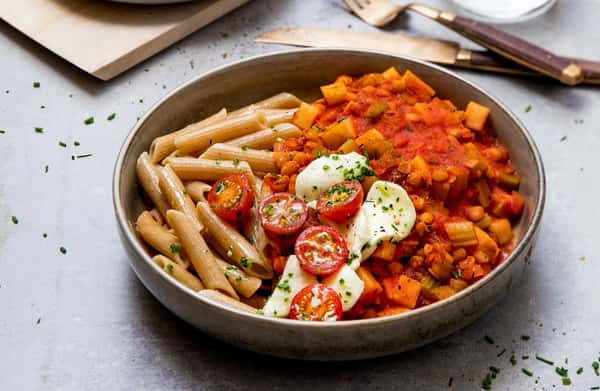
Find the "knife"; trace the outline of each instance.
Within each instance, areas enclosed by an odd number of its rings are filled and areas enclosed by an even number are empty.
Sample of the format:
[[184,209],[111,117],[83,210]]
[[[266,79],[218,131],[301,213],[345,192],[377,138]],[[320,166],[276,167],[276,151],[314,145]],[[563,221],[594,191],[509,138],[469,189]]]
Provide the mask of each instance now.
[[[398,34],[344,31],[314,28],[284,28],[267,32],[255,38],[257,42],[281,44],[310,47],[329,47],[380,50],[413,57],[443,65],[464,68],[511,74],[533,76],[544,76],[485,50],[472,50],[460,47],[456,42],[403,35]],[[600,84],[600,64],[589,60],[574,60],[581,65],[585,76],[584,82]]]

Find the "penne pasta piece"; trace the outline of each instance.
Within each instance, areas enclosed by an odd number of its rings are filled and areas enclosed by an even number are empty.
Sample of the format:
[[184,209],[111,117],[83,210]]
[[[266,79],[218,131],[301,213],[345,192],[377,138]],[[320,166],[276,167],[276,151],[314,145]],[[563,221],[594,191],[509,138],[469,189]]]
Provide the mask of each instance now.
[[246,148],[241,148],[223,143],[217,143],[208,148],[199,158],[216,160],[215,159],[247,162],[253,172],[276,172],[277,168],[274,163],[273,158],[273,152]]
[[284,92],[285,93],[280,93],[268,98],[250,105],[241,108],[229,114],[228,117],[234,117],[247,114],[251,112],[262,109],[288,109],[295,108],[299,107],[302,102],[301,100],[292,94]]
[[199,202],[197,206],[198,216],[205,226],[207,238],[222,257],[241,267],[246,273],[260,278],[269,279],[273,277],[273,271],[271,266],[247,240],[247,239],[228,223],[220,219],[213,211],[207,203]]
[[150,158],[153,163],[157,163],[175,151],[176,147],[174,141],[177,136],[197,130],[222,121],[227,117],[227,110],[223,108],[218,112],[203,120],[189,125],[177,131],[155,138],[152,143],[149,150],[150,154]]
[[[264,230],[259,217],[258,208],[255,206],[251,208],[249,218],[244,221],[242,225],[244,235],[248,240],[257,250],[262,257],[266,259],[265,249],[270,241]],[[256,191],[256,199],[261,201],[260,193]]]
[[162,214],[155,208],[154,207],[151,211],[150,209],[150,214],[151,214],[155,221],[161,225],[163,225],[166,223]]
[[138,158],[136,165],[136,172],[138,180],[145,192],[162,215],[164,216],[169,207],[168,201],[162,192],[159,185],[159,178],[155,166],[151,161],[147,152],[143,152]]
[[256,313],[257,309],[250,306],[239,301],[235,300],[228,296],[218,291],[210,289],[205,289],[198,292],[198,295],[208,300],[209,301],[214,302],[243,311],[254,313]]
[[259,294],[256,294],[248,298],[241,297],[241,302],[252,307],[256,309],[260,309],[263,308],[267,301],[267,298]]
[[156,250],[165,256],[173,260],[180,266],[185,269],[189,268],[189,263],[182,250],[177,236],[170,232],[162,226],[155,220],[150,212],[144,211],[139,216],[136,222],[136,230],[140,235],[144,241]]
[[227,262],[215,256],[217,262],[221,268],[225,276],[236,291],[238,293],[242,296],[248,298],[252,296],[262,285],[262,279],[252,276],[250,276],[238,267]]
[[194,227],[198,232],[202,232],[203,227],[198,219],[196,209],[192,200],[189,195],[186,194],[184,186],[180,179],[170,166],[168,165],[164,167],[158,167],[157,172],[158,172],[160,189],[165,195],[171,207],[186,214]]
[[168,258],[162,255],[155,255],[152,259],[158,266],[162,268],[165,272],[184,285],[195,291],[198,291],[204,288],[202,282],[195,276],[179,265]]
[[185,188],[188,194],[194,202],[207,202],[205,194],[209,192],[211,188],[211,186],[203,182],[199,181],[193,181],[185,183]]
[[227,144],[243,148],[251,148],[260,150],[263,149],[272,149],[274,143],[281,139],[285,139],[299,137],[302,133],[300,129],[294,125],[289,123],[283,123],[276,125],[272,128],[261,130],[226,142]]
[[258,113],[249,113],[249,114],[237,117],[227,119],[221,122],[199,129],[187,133],[181,134],[175,137],[175,145],[180,154],[184,155],[189,154],[200,153],[207,149],[210,145],[248,134],[264,128],[265,126],[265,119],[263,115]]
[[205,287],[221,291],[238,300],[236,292],[226,278],[201,234],[195,229],[187,215],[179,211],[170,209],[167,213],[167,220],[170,226],[174,229],[184,248],[195,270]]
[[180,179],[185,181],[202,180],[214,181],[219,179],[224,176],[232,174],[245,174],[251,182],[254,188],[256,188],[256,179],[248,163],[243,161],[237,162],[226,160],[212,160],[196,158],[183,157],[181,158],[173,158],[169,159],[168,163]]
[[296,113],[297,109],[273,109],[259,110],[258,112],[264,115],[267,127],[272,127],[278,124],[283,123],[289,123],[293,121],[295,113]]

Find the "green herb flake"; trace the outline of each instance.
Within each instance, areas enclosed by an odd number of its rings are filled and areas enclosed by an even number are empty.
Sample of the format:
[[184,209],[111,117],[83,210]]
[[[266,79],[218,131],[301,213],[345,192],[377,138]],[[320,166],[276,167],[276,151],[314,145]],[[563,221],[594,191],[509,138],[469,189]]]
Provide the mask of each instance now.
[[584,370],[583,367],[581,367],[577,369],[576,373],[579,375],[580,375],[582,374]]
[[65,254],[67,253],[67,249],[65,247],[61,246],[59,249],[60,253]]
[[598,361],[594,361],[592,364],[592,367],[596,376],[600,376],[600,363]]
[[45,173],[48,173],[49,171],[49,165],[45,165],[44,170]]
[[175,254],[180,252],[180,244],[176,243],[172,243],[170,246],[170,249],[171,253]]
[[534,373],[529,370],[525,368],[522,368],[521,370],[523,374],[528,375],[526,376],[532,377]]
[[39,88],[41,87],[41,83],[38,81],[36,81],[32,83],[34,89],[35,88]]
[[11,215],[11,220],[13,224],[18,224],[19,222],[18,218],[17,217],[13,215],[12,217]]
[[84,124],[86,125],[90,125],[94,123],[94,117],[92,116],[93,117],[89,117],[84,120]]
[[522,335],[521,338],[522,340],[527,341],[530,339],[530,336],[526,335]]
[[48,234],[47,233],[43,233],[42,236],[43,238],[47,238],[48,236]]
[[248,151],[249,147],[247,145],[243,145],[241,148],[242,151]]
[[83,154],[81,155],[76,155],[76,158],[79,159],[85,158],[93,156],[93,154]]
[[107,116],[107,120],[109,121],[113,121],[111,120],[115,119],[116,115],[117,114],[113,112],[112,114],[111,112],[111,114]]
[[291,288],[289,284],[289,280],[287,279],[286,279],[282,281],[277,285],[277,288],[285,292],[289,293],[291,292]]
[[544,363],[552,366],[554,365],[554,361],[547,359],[536,354],[535,358],[539,361],[540,361]]
[[248,268],[250,263],[249,262],[247,258],[248,257],[242,256],[240,260],[241,267]]
[[174,269],[173,265],[169,263],[169,264],[166,265],[167,272],[170,274],[173,274]]
[[329,165],[325,165],[322,167],[324,171],[328,171],[330,168],[330,166]]
[[512,366],[515,366],[517,362],[516,359],[515,355],[513,353],[510,358],[510,362]]
[[484,340],[488,343],[490,344],[494,344],[494,340],[489,336],[485,335],[487,336],[484,336]]
[[491,373],[487,373],[482,381],[481,385],[482,389],[487,390],[491,390],[492,382],[492,377]]
[[0,128],[0,134],[4,134],[7,132],[5,130],[1,130]]
[[34,129],[36,133],[43,133],[43,128],[41,127],[35,127]]
[[233,165],[237,167],[240,163],[240,160],[236,158],[236,159],[233,160]]
[[41,322],[41,318],[38,318],[36,322],[36,324],[40,324]]
[[67,146],[68,145],[64,142],[62,141],[59,141],[58,144],[60,147],[66,148]]
[[562,377],[567,377],[568,375],[568,369],[567,369],[563,367],[556,367],[555,370],[558,375]]
[[592,386],[594,387],[590,387],[590,390],[600,390],[600,386]]
[[531,111],[532,109],[532,105],[530,104],[528,104],[525,109],[526,114],[527,113]]
[[80,142],[78,141],[74,141],[73,145],[74,143],[74,146],[80,146]]

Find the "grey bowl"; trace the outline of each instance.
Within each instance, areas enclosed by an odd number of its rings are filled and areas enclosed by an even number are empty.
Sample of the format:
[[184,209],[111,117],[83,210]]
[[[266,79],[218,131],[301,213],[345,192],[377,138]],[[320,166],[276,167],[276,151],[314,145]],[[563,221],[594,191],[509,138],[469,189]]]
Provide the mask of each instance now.
[[[545,198],[545,178],[542,162],[534,142],[519,120],[501,103],[479,87],[444,69],[418,60],[376,52],[332,49],[316,49],[285,52],[259,56],[225,66],[195,78],[176,89],[154,106],[138,123],[125,140],[115,165],[113,189],[114,207],[122,241],[128,253],[131,267],[148,290],[171,311],[203,332],[228,343],[253,351],[284,357],[311,360],[354,360],[393,354],[421,346],[448,335],[468,325],[497,303],[522,275],[527,267],[542,215]],[[512,162],[522,175],[521,192],[526,200],[525,210],[515,229],[517,245],[513,253],[490,274],[475,284],[448,299],[416,310],[390,317],[332,323],[305,322],[271,318],[239,311],[206,300],[164,274],[151,261],[143,244],[134,232],[133,223],[143,206],[135,175],[136,157],[150,146],[152,139],[209,115],[223,107],[234,109],[282,91],[288,91],[308,100],[316,99],[319,86],[331,82],[340,74],[357,75],[384,70],[395,65],[399,70],[410,69],[434,87],[438,95],[449,99],[463,108],[469,100],[474,100],[491,108],[491,120],[500,140],[510,149]]]

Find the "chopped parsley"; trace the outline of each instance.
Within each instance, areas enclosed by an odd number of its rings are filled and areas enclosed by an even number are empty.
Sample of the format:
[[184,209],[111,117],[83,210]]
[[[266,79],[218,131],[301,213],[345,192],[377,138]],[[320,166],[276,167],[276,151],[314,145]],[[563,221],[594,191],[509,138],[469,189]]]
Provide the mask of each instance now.
[[64,142],[62,141],[59,141],[58,144],[60,147],[66,148],[67,146],[68,145]]
[[115,119],[116,115],[117,114],[113,112],[113,113],[110,114],[107,118],[108,121],[113,121],[111,120]]
[[78,141],[74,141],[73,145],[74,143],[74,146],[80,146],[80,142]]
[[242,151],[246,151],[250,148],[246,145],[243,145],[241,148]]
[[344,278],[340,278],[339,280],[339,284],[342,285],[346,282],[345,281]]
[[584,370],[583,367],[579,367],[581,368],[578,368],[576,372],[578,375],[582,374]]
[[170,274],[173,274],[174,268],[172,264],[170,263],[166,265],[167,272]]
[[176,243],[172,243],[170,246],[170,249],[171,253],[179,253],[180,249],[180,244]]
[[225,186],[224,182],[219,182],[216,186],[215,191],[218,196],[223,190],[224,190]]
[[41,127],[35,127],[34,129],[36,133],[43,133],[43,128]]
[[34,89],[35,88],[39,88],[41,87],[41,83],[39,81],[35,81],[32,84]]
[[563,367],[556,367],[555,370],[558,375],[562,377],[567,377],[568,375],[568,369],[567,369]]
[[13,224],[18,224],[19,222],[18,218],[17,217],[13,215],[12,217],[11,215],[11,220]]
[[285,292],[290,293],[291,293],[291,288],[289,284],[289,280],[286,279],[282,281],[277,285],[277,288]]
[[89,117],[84,120],[84,124],[86,125],[90,125],[94,123],[94,117],[92,116],[93,117]]
[[592,364],[592,367],[594,371],[596,376],[600,376],[600,363],[598,361],[594,361]]
[[234,159],[233,160],[233,165],[237,167],[240,163],[240,160],[236,158]]
[[527,113],[531,111],[532,109],[532,105],[530,104],[528,104],[525,109],[526,114]]
[[240,260],[241,267],[248,268],[250,263],[249,262],[247,258],[248,257],[242,256]]
[[67,253],[67,249],[65,247],[61,246],[59,249],[60,253],[65,254]]

